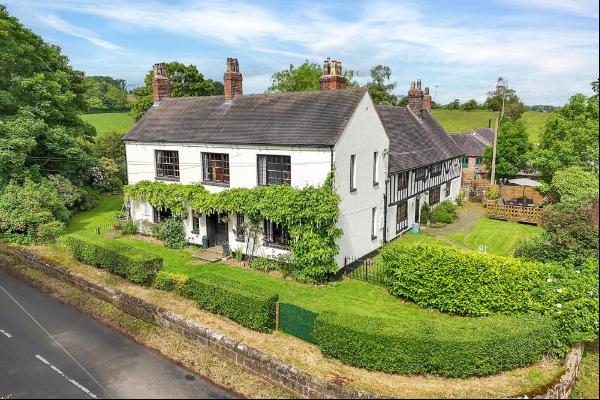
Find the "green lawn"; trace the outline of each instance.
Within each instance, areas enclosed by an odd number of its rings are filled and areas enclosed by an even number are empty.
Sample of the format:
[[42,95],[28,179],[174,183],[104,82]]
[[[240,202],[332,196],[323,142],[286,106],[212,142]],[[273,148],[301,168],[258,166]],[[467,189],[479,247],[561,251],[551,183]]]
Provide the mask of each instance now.
[[468,233],[448,233],[446,236],[450,239],[474,250],[478,249],[480,245],[485,245],[488,253],[499,255],[512,255],[516,247],[521,240],[543,232],[543,228],[536,226],[521,224],[514,222],[503,221],[490,219],[486,217],[481,217],[476,225]]
[[[232,266],[222,263],[201,263],[191,255],[197,248],[191,247],[183,251],[166,248],[161,245],[124,236],[116,239],[137,248],[145,253],[155,254],[163,258],[165,271],[183,273],[190,276],[207,272],[217,273],[228,278],[275,289],[279,295],[282,302],[291,303],[317,312],[326,310],[341,311],[363,315],[420,320],[424,319],[457,318],[421,308],[411,303],[406,303],[392,296],[382,287],[356,280],[350,280],[324,285],[307,285],[273,276],[258,271]],[[98,208],[77,214],[70,222],[67,229],[68,232],[85,232],[94,236],[94,226],[111,223],[122,204],[122,196],[103,196]]]
[[113,113],[107,113],[85,114],[81,117],[95,127],[98,133],[109,131],[116,131],[125,133],[133,127],[134,121],[128,112],[117,112]]
[[[495,113],[491,111],[471,111],[436,109],[432,109],[433,114],[443,126],[446,131],[451,132],[467,132],[475,128],[487,128],[491,118],[491,127],[494,128],[495,120]],[[529,135],[530,141],[534,143],[539,143],[539,137],[549,113],[535,112],[524,112],[523,117],[527,123],[527,127]]]

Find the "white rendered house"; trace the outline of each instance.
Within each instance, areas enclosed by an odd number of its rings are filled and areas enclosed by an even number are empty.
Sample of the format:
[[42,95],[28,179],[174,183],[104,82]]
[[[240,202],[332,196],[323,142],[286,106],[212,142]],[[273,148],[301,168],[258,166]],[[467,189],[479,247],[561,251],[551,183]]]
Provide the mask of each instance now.
[[[460,184],[460,153],[426,108],[423,112],[423,95],[420,91],[420,108],[417,114],[407,108],[393,107],[391,112],[375,106],[365,88],[347,89],[340,62],[326,60],[319,92],[242,95],[242,79],[236,59],[228,59],[224,80],[224,96],[170,98],[169,79],[164,76],[161,64],[156,64],[153,85],[155,103],[124,138],[127,163],[128,183],[157,180],[184,184],[201,183],[210,192],[242,187],[249,188],[259,185],[288,184],[296,187],[321,186],[335,165],[334,186],[340,197],[340,216],[337,226],[343,230],[337,262],[340,267],[348,261],[374,252],[385,242],[410,227],[418,216],[414,209],[416,198],[427,202],[427,192],[441,190],[440,200],[456,198]],[[188,217],[184,221],[188,242],[200,244],[206,234],[210,246],[226,244],[233,250],[245,250],[245,244],[236,234],[236,226],[244,222],[244,215],[196,215],[190,208]],[[446,151],[436,150],[403,165],[396,160],[403,159],[405,132],[383,122],[394,121],[397,109],[402,115],[398,124],[406,124],[406,112],[410,119],[411,131],[418,131],[427,148],[453,146]],[[266,220],[262,223],[260,239],[254,249],[254,255],[272,257],[288,252],[286,228]],[[390,185],[401,174],[422,168],[426,169],[426,184],[414,183],[419,188],[400,196]],[[129,207],[132,220],[157,223],[169,210],[156,210],[148,203],[131,201]],[[442,175],[429,174],[430,168],[437,168],[438,162],[444,162]],[[405,221],[401,219],[404,208],[397,212],[399,206],[408,209]],[[402,222],[402,229],[396,229],[398,217]]]

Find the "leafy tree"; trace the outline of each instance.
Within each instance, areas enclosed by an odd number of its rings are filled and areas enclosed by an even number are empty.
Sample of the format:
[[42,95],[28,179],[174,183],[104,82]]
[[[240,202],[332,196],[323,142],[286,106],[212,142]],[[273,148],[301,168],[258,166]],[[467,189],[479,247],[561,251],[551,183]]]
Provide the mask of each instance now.
[[116,79],[106,76],[91,76],[83,78],[87,87],[85,97],[90,111],[95,112],[121,111],[129,109],[129,104],[127,98],[126,84],[124,80],[120,79]]
[[[528,139],[525,122],[521,119],[513,121],[506,117],[502,122],[499,134],[497,139],[496,172],[497,176],[503,178],[509,178],[513,177],[520,171],[526,168],[532,148],[532,146]],[[484,161],[489,170],[491,169],[492,157],[492,148],[488,147],[484,154]]]
[[91,145],[95,130],[80,118],[80,114],[87,110],[83,73],[72,69],[58,47],[46,44],[41,38],[22,26],[17,19],[9,15],[4,6],[0,6],[0,20],[2,43],[2,51],[0,55],[0,126],[0,187],[15,179],[22,182],[27,176],[36,179],[48,174],[62,173],[77,181],[81,181],[95,161],[91,151]]
[[378,65],[370,69],[371,81],[366,84],[370,95],[376,105],[395,105],[399,102],[397,96],[392,93],[397,85],[397,82],[389,82],[392,72],[390,66]]
[[557,203],[556,208],[564,212],[570,212],[580,207],[590,206],[599,193],[599,188],[598,177],[578,166],[573,166],[556,172],[552,180],[550,187],[551,196]]
[[479,105],[477,101],[474,99],[470,99],[461,106],[463,110],[468,111],[473,111],[479,109]]
[[[223,84],[216,84],[212,79],[206,79],[202,73],[200,73],[195,65],[185,65],[179,62],[170,62],[165,64],[165,74],[170,79],[171,97],[198,96],[207,96],[223,94]],[[150,70],[145,77],[145,85],[134,89],[133,93],[136,99],[131,108],[131,114],[136,121],[148,110],[153,103],[152,90],[152,81],[154,74],[153,70]]]
[[113,160],[118,163],[125,161],[125,152],[124,145],[122,141],[123,133],[116,131],[105,131],[107,132],[102,132],[97,135],[93,146],[94,152],[98,157],[105,157]]
[[514,121],[521,117],[523,113],[527,110],[527,108],[517,95],[515,90],[509,87],[505,78],[499,76],[495,89],[489,92],[486,100],[484,106],[493,111],[499,112],[502,110],[503,98],[504,100],[504,114]]
[[533,166],[541,172],[547,181],[551,181],[556,171],[571,166],[579,166],[585,170],[597,176],[599,171],[599,146],[598,137],[599,127],[598,96],[587,97],[581,94],[577,94],[571,98],[568,104],[556,110],[550,115],[540,136],[540,144],[535,154]]
[[[289,68],[281,71],[276,72],[271,76],[272,80],[271,84],[266,91],[272,93],[296,92],[309,91],[316,91],[320,90],[320,86],[319,81],[322,75],[322,68],[317,64],[306,61],[298,67],[294,67],[291,63]],[[357,87],[358,83],[354,79],[356,73],[351,70],[346,70],[342,73],[346,78],[348,82],[348,87]]]
[[456,110],[460,109],[460,100],[458,99],[454,99],[453,101],[446,105],[446,108],[452,110]]

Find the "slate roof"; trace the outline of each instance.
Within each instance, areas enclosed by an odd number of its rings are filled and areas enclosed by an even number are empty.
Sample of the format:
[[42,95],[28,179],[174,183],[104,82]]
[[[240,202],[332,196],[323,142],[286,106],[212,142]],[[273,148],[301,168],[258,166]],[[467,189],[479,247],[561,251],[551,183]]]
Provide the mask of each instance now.
[[124,138],[125,141],[146,142],[211,143],[234,144],[271,144],[313,146],[323,145],[330,146],[335,145],[362,97],[366,92],[366,88],[355,88],[327,91],[245,95],[226,101],[223,96],[167,98],[161,101],[159,106],[150,108]]
[[387,106],[377,106],[376,109],[387,133],[390,141],[389,156],[389,173],[405,171],[464,155],[464,153],[456,144],[432,115],[428,111],[423,112],[422,122],[407,107]]
[[468,133],[453,133],[450,135],[454,141],[462,150],[467,156],[476,157],[483,157],[485,149],[493,144],[494,136],[494,130],[490,128],[477,128]]

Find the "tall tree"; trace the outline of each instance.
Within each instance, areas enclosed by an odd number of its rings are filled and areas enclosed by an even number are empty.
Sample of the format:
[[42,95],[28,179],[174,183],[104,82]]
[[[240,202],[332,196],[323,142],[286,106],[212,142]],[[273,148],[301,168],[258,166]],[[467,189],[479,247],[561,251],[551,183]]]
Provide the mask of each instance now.
[[484,106],[493,111],[500,112],[502,108],[503,100],[504,98],[504,114],[514,121],[521,117],[523,113],[527,110],[527,108],[517,95],[515,90],[509,87],[505,78],[499,76],[495,89],[489,92],[486,100]]
[[[522,118],[514,122],[507,117],[505,117],[500,129],[497,140],[496,172],[497,177],[506,178],[512,178],[520,171],[526,169],[529,158],[531,154],[532,146],[528,139],[527,131],[525,122]],[[484,161],[489,170],[491,169],[492,155],[492,148],[488,147],[484,154]]]
[[[267,88],[266,92],[275,93],[291,92],[314,91],[318,91],[320,88],[319,80],[322,75],[322,69],[318,64],[309,62],[307,59],[304,63],[297,67],[291,64],[288,69],[276,72],[272,76],[271,85]],[[356,73],[352,70],[344,70],[343,74],[346,78],[348,82],[348,87],[357,87],[358,83],[354,79]]]
[[470,99],[461,105],[461,108],[466,111],[473,111],[478,109],[480,107],[479,106],[478,102],[474,99]]
[[79,117],[86,110],[84,74],[71,68],[67,59],[57,46],[47,44],[37,35],[22,26],[16,18],[10,16],[5,7],[0,5],[0,20],[2,44],[0,55],[0,128],[0,187],[14,179],[20,181],[29,176],[35,179],[50,174],[62,173],[77,181],[83,179],[87,170],[94,162],[90,146],[96,131]]
[[557,170],[572,166],[580,166],[585,170],[598,176],[599,168],[599,144],[598,140],[599,124],[598,96],[585,97],[582,93],[572,96],[569,103],[551,113],[540,137],[540,143],[535,155],[533,164],[543,175],[546,180],[550,181]]
[[392,93],[397,85],[397,82],[390,82],[392,72],[390,66],[381,65],[374,66],[370,71],[371,81],[366,84],[370,95],[373,101],[376,105],[380,104],[383,105],[395,105],[399,102],[397,96]]
[[86,89],[85,98],[88,104],[90,111],[95,112],[118,111],[129,110],[129,105],[127,99],[126,82],[122,79],[116,79],[106,76],[88,76],[84,78],[86,85]]
[[[207,96],[223,94],[223,84],[216,84],[212,79],[206,79],[202,73],[200,73],[195,65],[187,65],[177,62],[165,63],[165,73],[170,80],[171,93],[171,97],[197,96]],[[153,102],[152,91],[152,81],[154,74],[153,70],[150,70],[145,77],[145,85],[137,88],[132,91],[136,98],[131,109],[131,114],[136,121],[150,108]]]
[[448,104],[447,104],[445,108],[452,110],[456,110],[460,109],[460,100],[458,99],[454,99],[453,101]]

